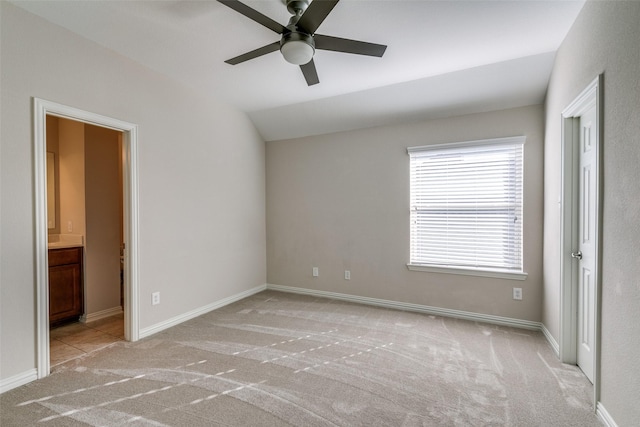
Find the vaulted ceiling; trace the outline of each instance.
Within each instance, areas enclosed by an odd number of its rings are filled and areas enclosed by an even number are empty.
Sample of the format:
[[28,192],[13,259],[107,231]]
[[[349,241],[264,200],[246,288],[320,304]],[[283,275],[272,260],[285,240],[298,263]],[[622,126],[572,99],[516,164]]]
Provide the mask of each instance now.
[[[279,35],[216,1],[167,0],[163,1],[29,1],[12,2],[29,11],[176,80],[205,96],[212,96],[247,113],[267,141],[408,121],[543,103],[555,53],[582,8],[584,1],[473,0],[469,1],[375,0],[341,0],[318,29],[318,33],[388,45],[385,55],[380,58],[317,50],[314,59],[321,83],[308,87],[298,66],[287,63],[277,51],[234,66],[223,63],[228,59],[278,40]],[[242,0],[249,6],[286,26],[290,15],[282,0]]]

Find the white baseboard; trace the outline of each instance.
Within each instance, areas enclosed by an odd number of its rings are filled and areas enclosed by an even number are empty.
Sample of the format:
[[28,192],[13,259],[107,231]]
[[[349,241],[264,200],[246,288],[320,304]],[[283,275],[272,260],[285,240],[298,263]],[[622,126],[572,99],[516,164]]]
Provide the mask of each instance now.
[[0,380],[0,394],[13,389],[21,386],[37,379],[37,371],[35,368],[24,372],[5,379]]
[[262,285],[231,296],[215,302],[180,315],[140,330],[140,339],[150,336],[161,331],[177,325],[186,321],[207,313],[214,310],[245,298],[267,289],[267,285]]
[[610,415],[601,402],[598,402],[596,406],[596,413],[602,422],[608,427],[618,427],[617,423],[616,423],[611,415]]
[[123,310],[121,306],[116,306],[118,307],[114,307],[96,312],[95,313],[85,314],[80,317],[80,322],[87,323],[123,313]]
[[541,323],[541,330],[547,340],[553,349],[555,353],[558,358],[560,357],[559,350],[559,344],[551,334],[543,323]]
[[301,288],[270,284],[267,284],[267,289],[271,290],[329,298],[351,302],[422,313],[468,320],[532,330],[541,330],[541,323],[537,322],[499,316],[456,310],[388,300],[338,293]]

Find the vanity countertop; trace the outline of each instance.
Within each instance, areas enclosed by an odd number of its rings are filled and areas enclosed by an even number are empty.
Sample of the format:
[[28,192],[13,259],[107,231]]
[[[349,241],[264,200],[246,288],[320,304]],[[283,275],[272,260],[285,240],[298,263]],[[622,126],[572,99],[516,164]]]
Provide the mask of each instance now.
[[60,234],[56,235],[50,234],[48,240],[48,249],[72,248],[73,247],[84,247],[84,240],[83,235],[65,234]]
[[62,241],[64,242],[52,242],[48,243],[48,249],[57,249],[66,248],[79,247],[83,247],[83,244],[79,243],[67,242]]

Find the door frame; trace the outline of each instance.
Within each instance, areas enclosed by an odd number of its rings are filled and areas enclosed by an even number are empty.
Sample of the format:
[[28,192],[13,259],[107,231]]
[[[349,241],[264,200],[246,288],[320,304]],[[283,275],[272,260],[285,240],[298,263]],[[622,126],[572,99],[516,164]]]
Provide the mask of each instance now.
[[578,336],[577,332],[578,296],[578,265],[571,256],[578,246],[578,232],[579,218],[578,214],[579,180],[579,140],[580,136],[579,117],[595,104],[596,111],[595,176],[596,183],[595,190],[596,217],[595,250],[595,305],[594,328],[595,336],[593,356],[594,360],[594,409],[600,397],[600,348],[601,326],[600,322],[601,308],[601,264],[602,196],[603,190],[602,167],[603,121],[603,75],[600,74],[563,110],[562,115],[561,207],[560,262],[560,329],[559,356],[562,363],[577,364],[577,356]]
[[34,97],[33,102],[33,116],[35,216],[36,278],[37,377],[42,379],[50,374],[49,333],[49,309],[47,227],[46,161],[46,116],[50,115],[123,132],[123,232],[126,245],[124,256],[124,332],[126,341],[137,341],[139,337],[139,219],[138,166],[138,134],[137,125]]

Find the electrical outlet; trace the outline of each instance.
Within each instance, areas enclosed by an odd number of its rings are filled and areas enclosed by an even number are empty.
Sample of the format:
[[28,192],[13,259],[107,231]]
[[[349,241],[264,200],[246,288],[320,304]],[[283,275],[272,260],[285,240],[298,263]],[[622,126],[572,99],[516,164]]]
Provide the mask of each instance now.
[[513,299],[516,300],[521,300],[523,299],[522,288],[513,288]]
[[319,275],[319,271],[318,267],[313,267],[312,272],[313,277],[318,277]]
[[160,302],[160,292],[156,292],[152,293],[152,305],[158,305]]
[[345,270],[344,275],[344,279],[346,280],[350,280],[351,277],[350,270]]
[[73,230],[73,223],[70,219],[67,224],[67,230],[68,232],[72,232]]

